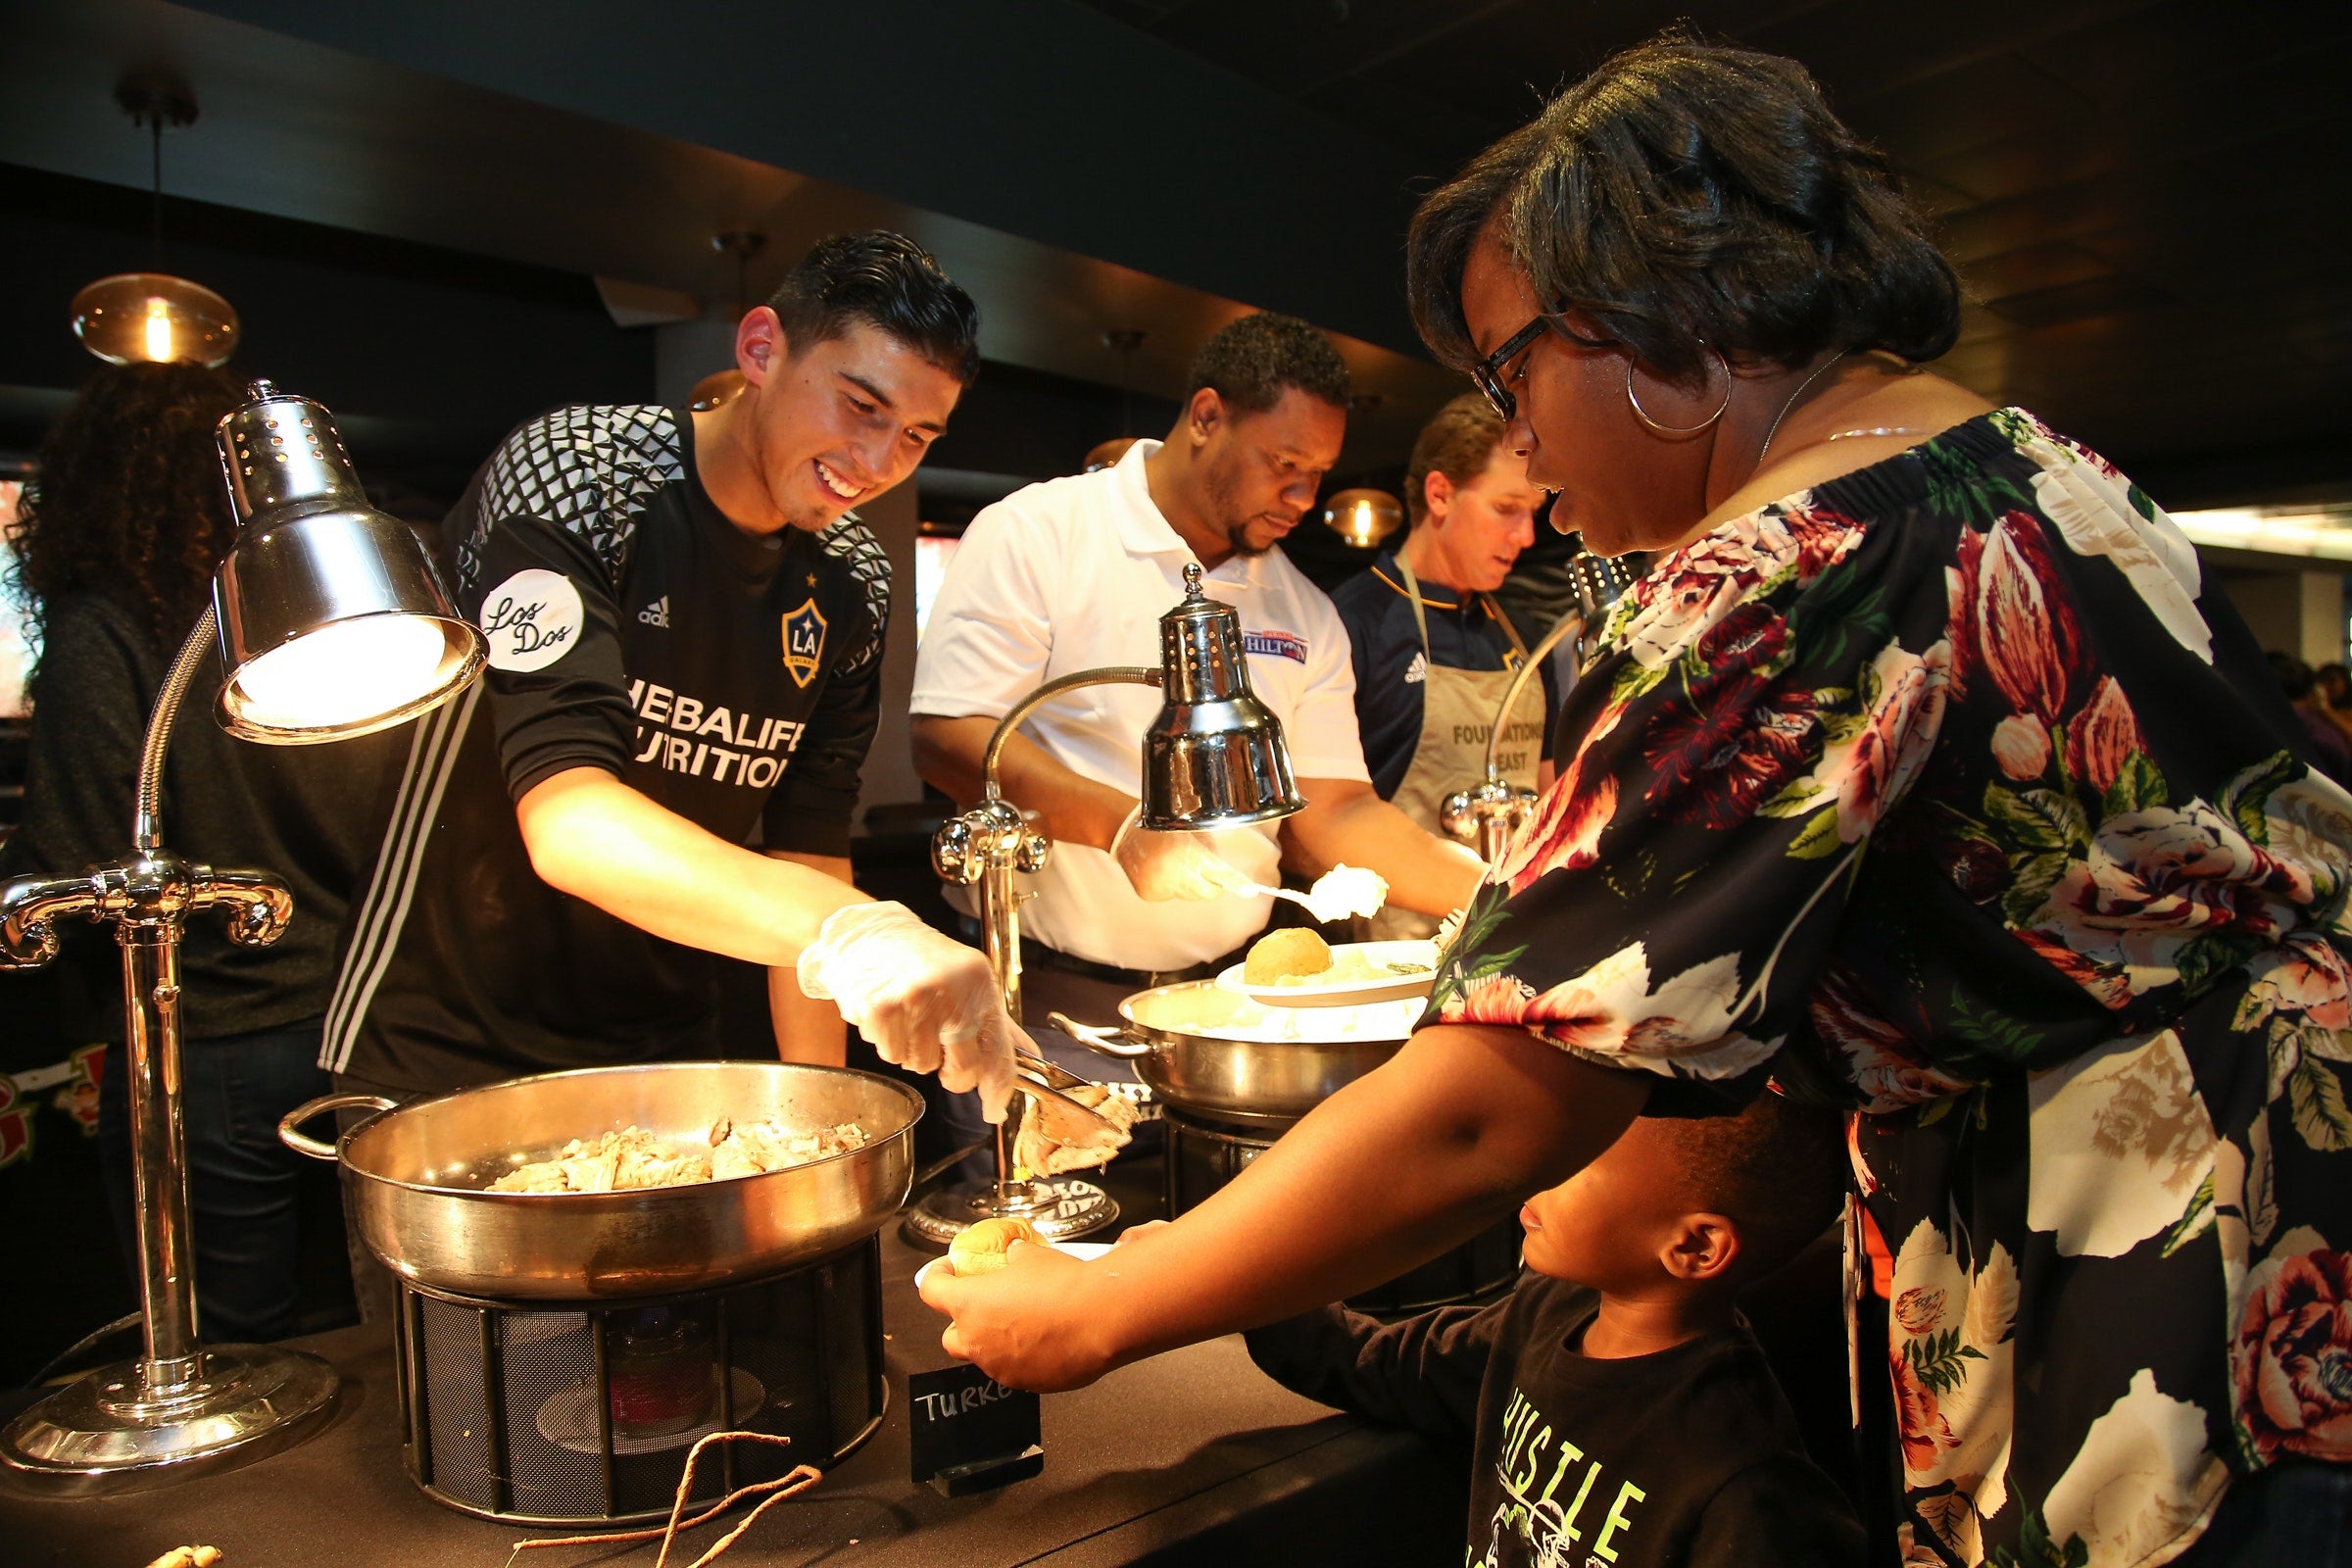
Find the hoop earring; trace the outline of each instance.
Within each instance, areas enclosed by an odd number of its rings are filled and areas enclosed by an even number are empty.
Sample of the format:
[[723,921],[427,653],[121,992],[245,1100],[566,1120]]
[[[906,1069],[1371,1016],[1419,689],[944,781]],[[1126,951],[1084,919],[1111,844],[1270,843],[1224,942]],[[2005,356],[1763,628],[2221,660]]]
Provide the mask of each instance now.
[[1732,390],[1732,382],[1726,359],[1719,351],[1710,349],[1726,381],[1725,397],[1716,410],[1698,423],[1688,427],[1678,427],[1662,423],[1643,410],[1634,389],[1635,358],[1629,353],[1626,373],[1626,394],[1632,410],[1640,420],[1653,432],[1663,435],[1676,436],[1693,434],[1706,430],[1717,422],[1727,410]]

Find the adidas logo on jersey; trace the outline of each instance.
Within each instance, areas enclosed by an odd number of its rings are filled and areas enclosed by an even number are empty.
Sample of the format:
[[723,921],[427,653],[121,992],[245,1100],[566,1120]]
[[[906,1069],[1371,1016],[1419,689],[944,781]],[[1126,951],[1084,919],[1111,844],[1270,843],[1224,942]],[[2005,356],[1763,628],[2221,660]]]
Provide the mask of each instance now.
[[1424,652],[1416,651],[1402,677],[1404,684],[1425,683],[1427,671],[1427,658]]
[[667,598],[665,594],[639,612],[638,618],[642,623],[668,630],[670,624]]

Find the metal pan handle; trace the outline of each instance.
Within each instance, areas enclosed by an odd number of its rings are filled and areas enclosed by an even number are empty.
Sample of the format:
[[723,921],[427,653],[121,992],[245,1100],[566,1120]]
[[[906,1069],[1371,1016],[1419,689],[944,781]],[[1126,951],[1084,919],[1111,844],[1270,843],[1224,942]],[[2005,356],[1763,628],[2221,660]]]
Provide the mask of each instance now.
[[330,1161],[337,1159],[336,1146],[298,1132],[300,1125],[328,1111],[365,1105],[380,1112],[399,1108],[400,1102],[376,1095],[357,1093],[340,1093],[318,1098],[296,1107],[278,1121],[278,1138],[288,1148],[315,1158]]
[[1131,1060],[1149,1054],[1152,1049],[1149,1043],[1135,1040],[1124,1028],[1082,1025],[1060,1011],[1049,1011],[1048,1022],[1085,1048],[1102,1054]]

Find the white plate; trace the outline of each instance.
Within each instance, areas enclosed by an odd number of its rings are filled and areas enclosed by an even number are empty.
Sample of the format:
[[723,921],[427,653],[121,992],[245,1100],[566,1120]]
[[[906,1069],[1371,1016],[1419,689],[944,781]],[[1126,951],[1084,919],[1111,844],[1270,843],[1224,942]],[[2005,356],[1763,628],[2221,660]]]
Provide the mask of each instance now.
[[1377,967],[1392,962],[1415,962],[1429,966],[1417,973],[1327,984],[1257,985],[1245,980],[1246,963],[1232,965],[1218,975],[1216,984],[1268,1005],[1292,1007],[1348,1006],[1427,996],[1433,988],[1438,951],[1434,940],[1409,940],[1337,945],[1332,948],[1335,963],[1344,954],[1361,954]]
[[[1056,1250],[1083,1261],[1101,1257],[1111,1250],[1112,1244],[1084,1242],[1062,1242],[1047,1244]],[[921,1266],[914,1276],[914,1283],[918,1291],[932,1269],[947,1261],[945,1257],[933,1259]]]

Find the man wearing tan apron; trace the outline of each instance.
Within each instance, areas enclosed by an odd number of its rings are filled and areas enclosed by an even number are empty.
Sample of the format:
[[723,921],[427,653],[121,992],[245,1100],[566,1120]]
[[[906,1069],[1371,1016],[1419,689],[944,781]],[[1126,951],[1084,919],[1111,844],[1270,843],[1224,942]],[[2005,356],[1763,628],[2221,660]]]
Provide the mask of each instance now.
[[[1418,437],[1407,475],[1407,500],[1414,526],[1400,546],[1332,594],[1351,639],[1358,725],[1374,788],[1417,823],[1436,833],[1444,797],[1483,780],[1488,737],[1514,672],[1527,658],[1525,642],[1491,594],[1534,536],[1534,513],[1543,497],[1525,478],[1524,463],[1503,447],[1500,423],[1474,393],[1446,405]],[[1497,761],[1508,783],[1537,787],[1544,781],[1553,698],[1548,678],[1529,683],[1506,719]],[[1393,906],[1357,926],[1360,939],[1385,940],[1429,936],[1437,920]]]

